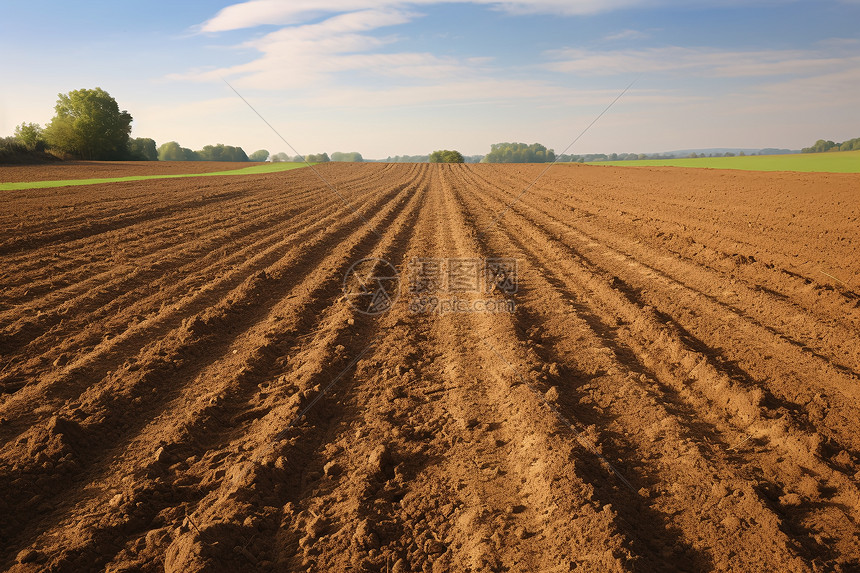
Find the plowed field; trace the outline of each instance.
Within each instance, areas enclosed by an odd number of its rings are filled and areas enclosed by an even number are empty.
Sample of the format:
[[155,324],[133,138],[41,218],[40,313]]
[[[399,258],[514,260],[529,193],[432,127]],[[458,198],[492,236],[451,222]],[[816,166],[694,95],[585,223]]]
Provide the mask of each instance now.
[[[166,180],[7,192],[0,221],[0,566],[16,571],[856,571],[860,568],[860,295],[860,176],[555,166],[530,187],[544,166],[328,164],[317,167],[341,197],[307,169],[259,176]],[[491,296],[515,302],[515,312],[418,313],[410,303],[410,261],[517,259],[516,291]],[[344,276],[356,261],[370,257],[387,260],[401,273],[400,297],[386,313],[364,315],[344,293]]]

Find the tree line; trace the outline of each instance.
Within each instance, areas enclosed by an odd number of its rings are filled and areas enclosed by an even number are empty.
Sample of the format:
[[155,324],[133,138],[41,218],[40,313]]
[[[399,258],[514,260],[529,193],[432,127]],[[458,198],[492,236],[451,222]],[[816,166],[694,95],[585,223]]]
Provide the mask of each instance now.
[[2,139],[0,149],[5,155],[24,154],[43,154],[47,152],[55,156],[87,160],[192,161],[223,161],[227,162],[266,161],[269,155],[267,150],[258,150],[248,156],[242,148],[222,144],[208,145],[197,151],[182,147],[174,140],[158,147],[152,138],[130,138],[133,116],[127,110],[121,110],[115,99],[103,89],[97,88],[74,90],[66,94],[59,94],[53,119],[44,127],[34,123],[23,123],[15,128],[14,136]]
[[306,156],[298,155],[291,157],[285,153],[282,152],[271,155],[270,160],[273,162],[323,163],[328,162],[364,162],[365,160],[360,152],[336,152],[332,153],[331,157],[325,152],[317,154],[311,154]]
[[552,162],[556,159],[554,151],[539,143],[529,144],[513,142],[491,144],[490,152],[486,155],[482,161],[488,163],[539,163]]
[[832,141],[820,139],[812,146],[807,148],[802,148],[802,153],[818,153],[836,151],[849,151],[860,150],[860,138],[854,138],[840,143],[836,143]]

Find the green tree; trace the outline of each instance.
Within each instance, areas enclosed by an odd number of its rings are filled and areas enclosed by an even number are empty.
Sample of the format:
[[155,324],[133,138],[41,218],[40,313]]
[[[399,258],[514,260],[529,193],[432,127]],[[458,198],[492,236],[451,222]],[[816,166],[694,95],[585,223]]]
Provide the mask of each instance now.
[[313,154],[309,155],[304,159],[309,163],[322,163],[331,161],[328,155],[326,152],[319,154]]
[[173,141],[162,144],[158,149],[157,154],[158,160],[163,161],[182,161],[186,160],[186,156],[183,150],[177,142]]
[[56,114],[45,130],[45,136],[49,146],[86,160],[101,160],[124,159],[127,154],[132,117],[127,111],[121,111],[115,99],[101,88],[73,90],[66,94],[60,94],[55,108]]
[[839,151],[845,151],[860,150],[860,138],[854,138],[844,142],[839,145]]
[[262,149],[254,152],[248,156],[248,160],[254,162],[265,162],[269,157],[269,151],[265,150],[266,149]]
[[554,162],[556,158],[553,150],[547,148],[539,143],[535,143],[530,145],[516,142],[505,142],[491,145],[491,150],[486,157],[486,161],[492,163],[535,163]]
[[273,162],[290,162],[291,160],[290,156],[283,152],[272,154],[270,160]]
[[24,123],[16,127],[14,133],[15,139],[29,151],[44,151],[46,144],[44,134],[44,130],[37,123]]
[[463,163],[464,159],[461,153],[455,150],[439,150],[432,152],[429,156],[429,163]]
[[361,154],[357,152],[333,152],[331,156],[331,161],[336,162],[363,162],[363,158]]
[[832,141],[828,140],[819,139],[812,147],[808,148],[803,148],[801,153],[816,153],[827,152],[839,146]]
[[133,139],[129,139],[128,146],[128,158],[132,160],[147,161],[157,161],[159,158],[156,143],[152,138],[135,138]]

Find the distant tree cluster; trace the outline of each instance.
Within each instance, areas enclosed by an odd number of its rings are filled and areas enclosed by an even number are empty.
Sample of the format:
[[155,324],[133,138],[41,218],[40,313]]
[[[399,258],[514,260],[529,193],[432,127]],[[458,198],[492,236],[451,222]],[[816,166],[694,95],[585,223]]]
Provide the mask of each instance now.
[[305,161],[304,157],[297,155],[292,157],[283,152],[279,152],[271,155],[270,157],[270,161],[275,162],[291,162],[304,163]]
[[246,162],[250,160],[242,148],[221,144],[204,146],[202,150],[192,151],[191,149],[182,147],[175,141],[171,141],[161,145],[158,149],[157,158],[161,161],[211,161],[234,162]]
[[[323,163],[331,161],[327,153],[312,154],[305,156],[297,155],[292,157],[282,151],[271,155],[270,157],[270,161],[275,162],[316,163]],[[360,158],[360,154],[355,153]],[[347,160],[341,159],[342,162]]]
[[429,161],[429,155],[399,155],[395,156],[390,156],[385,159],[378,161],[386,163],[425,163]]
[[364,160],[362,156],[359,152],[333,152],[331,156],[331,162],[363,162]]
[[847,151],[860,150],[860,138],[854,138],[841,143],[836,143],[832,141],[820,139],[811,147],[805,148],[802,149],[802,153],[818,153],[836,151]]
[[505,143],[491,144],[491,151],[483,158],[482,162],[493,163],[542,163],[555,161],[556,157],[554,151],[538,143],[535,143],[530,145],[522,143]]
[[431,163],[464,163],[464,157],[459,151],[453,150],[436,150],[429,155],[428,160]]
[[269,157],[269,151],[264,149],[255,151],[248,156],[249,161],[256,162],[265,162]]
[[307,155],[304,160],[310,163],[320,163],[329,162],[330,159],[327,153],[323,152],[324,153]]

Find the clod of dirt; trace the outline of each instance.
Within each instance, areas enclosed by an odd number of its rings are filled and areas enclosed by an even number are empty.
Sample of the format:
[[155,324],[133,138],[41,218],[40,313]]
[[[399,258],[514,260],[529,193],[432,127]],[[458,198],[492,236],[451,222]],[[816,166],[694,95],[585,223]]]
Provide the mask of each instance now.
[[385,396],[389,401],[393,401],[394,399],[401,398],[405,396],[405,392],[402,387],[394,386],[389,386],[385,391]]
[[734,531],[740,528],[741,524],[740,519],[733,515],[729,515],[720,522],[728,531]]
[[313,539],[317,539],[325,533],[328,524],[323,517],[313,517],[308,523],[306,527],[306,531],[309,538]]
[[426,541],[424,548],[424,552],[428,555],[436,555],[444,553],[447,549],[446,545],[440,541],[432,539]]
[[819,484],[817,480],[810,476],[804,476],[799,484],[798,493],[805,497],[812,499],[817,499],[820,492]]
[[59,416],[52,416],[47,425],[47,432],[52,436],[63,434],[69,437],[80,431],[80,426],[76,423]]
[[368,467],[371,472],[375,474],[378,473],[382,473],[388,462],[389,457],[387,447],[383,444],[381,444],[372,451],[368,458]]
[[559,393],[557,387],[553,386],[548,390],[547,390],[545,394],[545,398],[548,402],[553,403],[557,403],[559,397]]
[[156,462],[163,463],[167,463],[169,456],[163,445],[156,450],[155,454],[155,458]]
[[368,550],[373,549],[378,549],[380,546],[380,542],[376,533],[372,529],[368,520],[365,519],[360,522],[353,536],[353,540],[358,547]]
[[514,534],[518,539],[524,539],[528,536],[528,532],[525,527],[521,526],[515,527]]
[[779,503],[784,507],[795,507],[801,505],[802,501],[801,496],[795,493],[789,493],[784,495],[779,498]]
[[324,474],[328,477],[335,477],[342,473],[342,468],[338,463],[334,461],[329,461],[331,462],[326,463],[324,467]]
[[712,494],[714,498],[721,499],[727,496],[731,492],[728,488],[723,482],[719,482],[712,486]]
[[23,564],[31,563],[36,561],[40,556],[39,552],[33,549],[29,548],[23,550],[19,552],[16,558],[17,562]]

